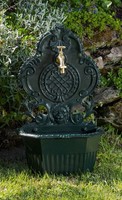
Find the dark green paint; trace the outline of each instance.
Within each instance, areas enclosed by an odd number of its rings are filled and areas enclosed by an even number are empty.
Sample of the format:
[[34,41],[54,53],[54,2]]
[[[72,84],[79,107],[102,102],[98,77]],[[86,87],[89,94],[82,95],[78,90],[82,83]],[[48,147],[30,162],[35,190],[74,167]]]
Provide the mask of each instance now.
[[[29,166],[33,171],[53,173],[60,173],[64,174],[77,173],[88,170],[92,171],[95,162],[97,149],[102,131],[101,129],[91,122],[85,122],[85,118],[89,116],[93,111],[93,106],[92,93],[98,82],[99,78],[98,68],[91,58],[86,56],[83,51],[83,47],[79,39],[70,31],[65,29],[61,26],[56,26],[54,29],[44,35],[40,40],[37,46],[37,53],[23,64],[19,72],[20,81],[25,91],[27,92],[28,96],[25,104],[28,110],[28,114],[32,117],[32,122],[24,125],[20,130],[20,134],[24,139],[28,163]],[[64,66],[65,64],[65,73],[61,73],[60,68]],[[62,53],[60,47],[64,48]]]

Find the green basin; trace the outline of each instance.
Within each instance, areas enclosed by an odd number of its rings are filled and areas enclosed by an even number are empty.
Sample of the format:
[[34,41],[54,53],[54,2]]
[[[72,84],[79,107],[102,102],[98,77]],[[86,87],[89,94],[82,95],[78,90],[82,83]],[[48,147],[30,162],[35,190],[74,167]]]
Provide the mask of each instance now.
[[32,130],[33,126],[26,126],[20,130],[20,135],[23,137],[25,145],[26,150],[26,154],[28,165],[31,170],[35,172],[45,173],[45,172],[49,173],[62,174],[67,175],[67,174],[84,172],[93,170],[96,158],[99,142],[101,137],[102,131],[100,128],[98,128],[92,132],[86,133],[81,131],[81,127],[79,126],[67,126],[69,127],[63,126],[58,126],[58,128],[54,126],[45,126],[41,126],[32,133]]

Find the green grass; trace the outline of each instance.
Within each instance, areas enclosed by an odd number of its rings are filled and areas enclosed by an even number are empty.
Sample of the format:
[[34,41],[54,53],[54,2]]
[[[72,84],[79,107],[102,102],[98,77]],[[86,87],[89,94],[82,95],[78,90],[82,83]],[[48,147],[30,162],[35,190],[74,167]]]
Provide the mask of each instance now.
[[101,142],[94,170],[94,172],[90,173],[88,172],[84,174],[78,175],[62,176],[58,176],[45,174],[44,176],[32,174],[28,169],[26,164],[19,162],[13,163],[1,162],[0,167],[0,200],[118,200],[122,199],[122,150],[121,152],[122,140],[120,135],[110,134],[106,134],[101,138]]

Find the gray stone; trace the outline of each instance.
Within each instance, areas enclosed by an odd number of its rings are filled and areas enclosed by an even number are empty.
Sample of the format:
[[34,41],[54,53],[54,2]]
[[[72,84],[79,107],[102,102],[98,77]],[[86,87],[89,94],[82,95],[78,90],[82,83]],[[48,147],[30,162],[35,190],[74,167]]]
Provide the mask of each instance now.
[[90,52],[89,51],[85,51],[85,53],[87,56],[91,56]]
[[108,60],[112,61],[113,62],[117,62],[121,60],[122,58],[122,46],[118,46],[120,47],[114,47],[111,49],[111,53],[106,56]]
[[94,59],[94,60],[97,65],[99,69],[103,69],[104,68],[104,64],[102,56],[98,56],[100,57]]
[[108,104],[117,100],[120,99],[119,93],[120,92],[112,87],[107,87],[105,88],[97,88],[95,91],[94,100],[96,105],[99,106],[104,106],[102,105]]
[[119,130],[122,131],[122,99],[118,100],[118,101],[113,103],[113,105],[108,105],[110,106],[104,107],[103,106],[102,111],[101,115],[99,112],[99,116],[97,118],[98,122],[103,124],[105,123],[109,123],[113,125],[111,126],[113,126]]

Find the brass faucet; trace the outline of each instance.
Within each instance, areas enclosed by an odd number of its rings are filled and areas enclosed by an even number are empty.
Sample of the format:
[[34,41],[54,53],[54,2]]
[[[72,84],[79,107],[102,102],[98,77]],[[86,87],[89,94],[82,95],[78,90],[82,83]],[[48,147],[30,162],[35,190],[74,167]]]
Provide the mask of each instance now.
[[67,48],[64,46],[57,46],[59,53],[58,58],[57,56],[57,60],[58,60],[60,65],[59,66],[60,73],[63,74],[65,73],[65,69],[67,68],[67,65],[66,67],[64,63],[65,57],[63,51],[63,49]]

